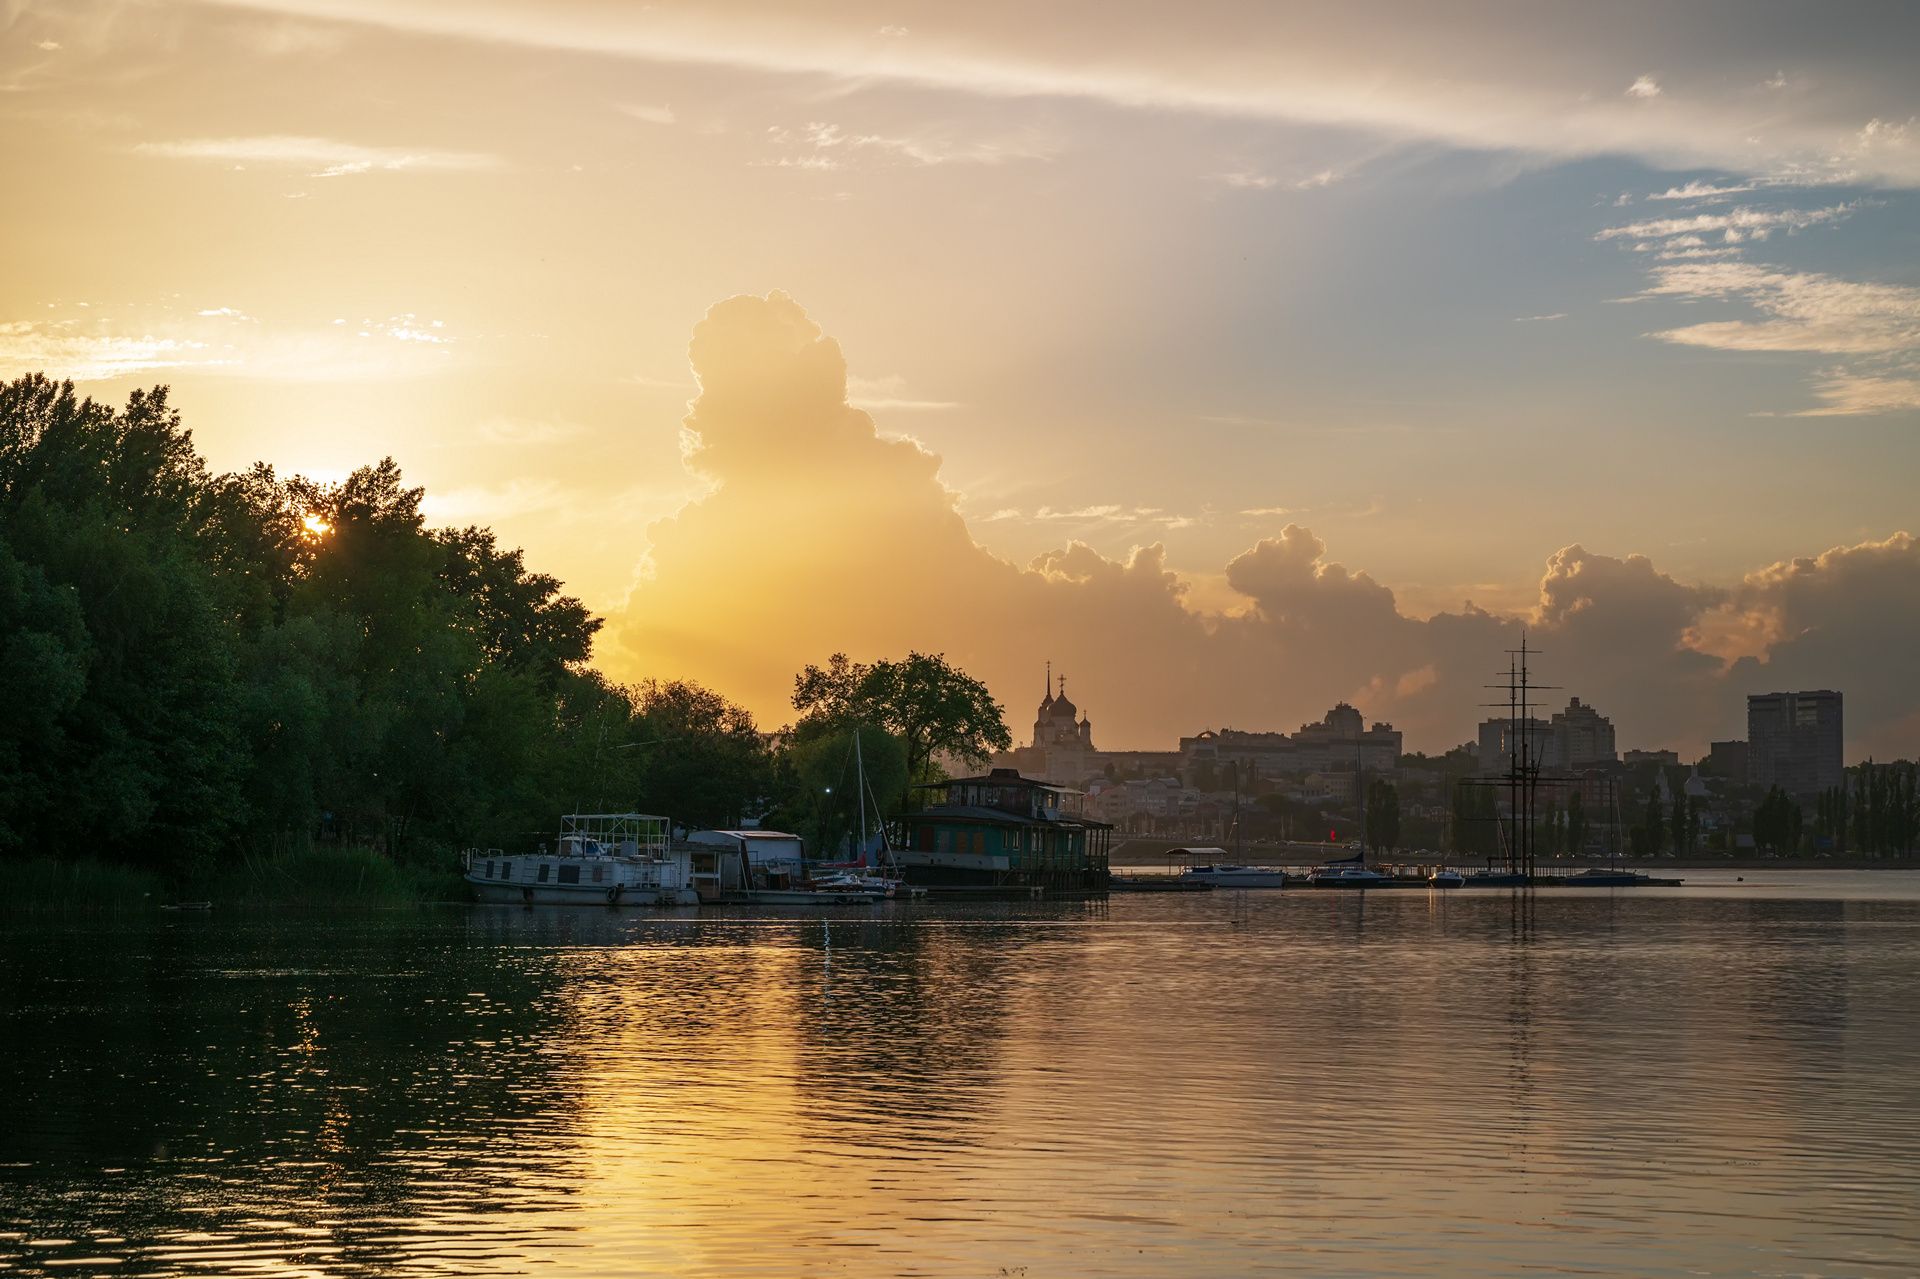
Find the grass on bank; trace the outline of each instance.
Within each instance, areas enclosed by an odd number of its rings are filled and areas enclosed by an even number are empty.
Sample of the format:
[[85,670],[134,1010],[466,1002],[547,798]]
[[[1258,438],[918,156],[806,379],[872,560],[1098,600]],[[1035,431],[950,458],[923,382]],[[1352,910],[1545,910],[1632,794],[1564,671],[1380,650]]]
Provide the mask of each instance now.
[[404,864],[380,852],[362,847],[319,847],[243,858],[182,882],[150,870],[108,862],[37,857],[10,864],[6,891],[0,893],[0,913],[130,913],[155,910],[177,902],[206,901],[228,906],[334,908],[404,906],[427,902],[468,900],[469,893],[459,871],[452,866]]

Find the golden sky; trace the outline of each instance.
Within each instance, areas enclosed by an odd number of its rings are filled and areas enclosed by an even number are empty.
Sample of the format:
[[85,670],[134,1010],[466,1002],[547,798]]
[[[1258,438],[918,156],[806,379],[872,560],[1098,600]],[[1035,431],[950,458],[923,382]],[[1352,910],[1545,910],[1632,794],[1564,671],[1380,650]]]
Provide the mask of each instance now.
[[1552,678],[1614,716],[1624,745],[1697,747],[1743,730],[1743,692],[1766,685],[1846,690],[1850,756],[1920,751],[1920,689],[1907,654],[1920,623],[1913,475],[1920,474],[1920,140],[1915,17],[1874,7],[1618,6],[1605,15],[1514,5],[633,5],[585,0],[234,0],[225,4],[15,0],[0,7],[0,143],[11,182],[0,212],[0,375],[43,369],[103,398],[166,381],[216,467],[270,463],[325,478],[392,454],[443,523],[489,523],[611,618],[598,659],[613,674],[700,677],[779,723],[793,670],[829,654],[941,649],[987,678],[1020,725],[1051,657],[1108,746],[1153,747],[1204,727],[1292,728],[1343,696],[1434,750],[1470,736],[1482,684],[1523,620],[1536,628]]

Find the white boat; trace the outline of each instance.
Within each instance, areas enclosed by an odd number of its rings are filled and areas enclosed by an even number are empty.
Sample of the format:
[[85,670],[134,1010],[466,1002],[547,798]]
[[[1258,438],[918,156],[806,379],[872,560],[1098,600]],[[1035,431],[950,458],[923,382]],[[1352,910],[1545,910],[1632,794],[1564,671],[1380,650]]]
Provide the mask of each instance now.
[[1282,868],[1248,865],[1226,864],[1209,864],[1184,867],[1180,873],[1182,878],[1226,888],[1283,888],[1289,880],[1286,873]]
[[1456,888],[1466,886],[1466,876],[1459,871],[1451,868],[1442,868],[1435,871],[1428,876],[1428,882],[1431,887],[1438,888]]
[[883,899],[882,895],[875,892],[849,889],[843,890],[810,887],[806,888],[760,888],[740,891],[730,895],[729,900],[740,904],[759,905],[836,907],[869,904]]
[[621,906],[697,904],[689,853],[672,849],[668,818],[636,813],[566,814],[554,849],[512,855],[496,849],[463,852],[465,878],[479,901],[501,903]]
[[1170,861],[1181,863],[1178,873],[1182,880],[1208,884],[1218,888],[1282,888],[1288,883],[1288,876],[1284,869],[1278,867],[1231,863],[1224,860],[1225,849],[1217,847],[1191,847],[1170,850],[1166,855]]
[[1312,871],[1308,878],[1309,883],[1316,887],[1360,888],[1384,886],[1392,882],[1389,876],[1356,864],[1321,866]]

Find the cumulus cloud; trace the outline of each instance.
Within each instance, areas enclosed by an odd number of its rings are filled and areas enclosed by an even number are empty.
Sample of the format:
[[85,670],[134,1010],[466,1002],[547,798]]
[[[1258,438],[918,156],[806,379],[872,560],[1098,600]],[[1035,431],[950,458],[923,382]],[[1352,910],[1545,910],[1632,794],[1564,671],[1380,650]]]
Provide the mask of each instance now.
[[[1739,732],[1753,679],[1876,689],[1878,701],[1849,708],[1855,730],[1886,735],[1918,700],[1905,657],[1869,645],[1878,672],[1868,682],[1846,656],[1872,626],[1875,595],[1898,589],[1920,607],[1920,558],[1906,536],[1822,556],[1813,570],[1774,566],[1730,591],[1679,581],[1641,555],[1612,556],[1570,545],[1547,558],[1534,607],[1505,615],[1467,605],[1420,619],[1404,613],[1390,586],[1331,557],[1323,538],[1295,522],[1234,557],[1224,571],[1229,604],[1206,610],[1156,541],[1114,559],[1072,539],[1018,566],[976,543],[932,454],[914,442],[883,436],[869,414],[849,403],[845,356],[789,296],[779,293],[720,302],[696,328],[689,354],[700,389],[682,426],[684,458],[709,491],[648,528],[649,554],[624,610],[611,625],[599,659],[617,675],[685,674],[730,690],[772,723],[785,718],[793,671],[838,650],[867,659],[915,647],[942,651],[989,682],[1020,721],[1034,669],[1049,658],[1072,675],[1104,745],[1151,747],[1207,725],[1289,729],[1358,689],[1368,715],[1396,721],[1416,748],[1439,749],[1471,737],[1486,691],[1524,627],[1545,654],[1543,670],[1614,717],[1625,743],[1697,750],[1708,738]],[[1100,503],[1062,516],[1115,520],[1140,509]],[[1920,622],[1896,618],[1888,630],[1911,636]],[[1009,508],[981,520],[1025,518]]]
[[1651,75],[1643,74],[1636,78],[1625,91],[1627,96],[1644,99],[1660,97],[1663,91],[1661,87]]

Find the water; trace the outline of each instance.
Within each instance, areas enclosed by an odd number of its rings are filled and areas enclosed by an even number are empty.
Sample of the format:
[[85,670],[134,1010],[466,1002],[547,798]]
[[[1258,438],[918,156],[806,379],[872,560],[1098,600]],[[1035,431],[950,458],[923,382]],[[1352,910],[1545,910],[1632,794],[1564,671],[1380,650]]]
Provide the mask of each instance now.
[[1920,1267],[1920,875],[1748,875],[1762,882],[1612,893],[1242,893],[1116,897],[1108,904],[884,906],[822,919],[469,907],[344,918],[180,916],[129,923],[7,924],[0,941],[0,1268],[26,1274],[996,1276],[1285,1275],[1907,1275]]

